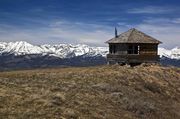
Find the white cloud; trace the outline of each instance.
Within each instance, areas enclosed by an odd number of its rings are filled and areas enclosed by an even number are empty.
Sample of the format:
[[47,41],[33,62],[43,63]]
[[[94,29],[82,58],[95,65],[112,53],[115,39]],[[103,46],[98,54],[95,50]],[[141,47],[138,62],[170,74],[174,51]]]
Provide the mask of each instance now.
[[[5,42],[14,41],[21,41],[19,40],[27,41],[34,44],[44,44],[46,43],[55,44],[59,43],[86,44],[93,46],[103,46],[107,45],[104,42],[108,40],[113,37],[114,37],[114,27],[103,25],[96,24],[92,24],[77,22],[72,22],[61,20],[57,20],[59,21],[52,21],[48,23],[46,27],[37,27],[33,29],[25,29],[11,26],[7,25],[1,25],[0,23],[0,41],[7,41]],[[142,31],[163,42],[162,46],[166,48],[172,48],[176,46],[180,46],[180,26],[178,22],[178,18],[171,19],[169,18],[148,18],[143,20],[143,22],[139,24],[131,25],[128,23],[120,23],[118,24],[123,26],[119,26],[118,31],[120,33],[124,32],[130,28],[134,27]]]
[[175,18],[177,19],[173,19],[172,22],[175,23],[180,24],[180,18]]
[[167,24],[172,23],[172,20],[168,18],[154,18],[150,17],[143,20],[144,23],[153,24],[157,23],[157,24],[161,23],[159,24]]
[[88,24],[77,22],[73,23],[65,21],[60,21],[50,24],[50,28],[49,30],[52,37],[57,37],[64,39],[71,39],[71,42],[80,43],[92,45],[105,45],[104,42],[108,40],[112,37],[112,28],[108,26],[99,25],[95,24]]
[[156,24],[163,25],[161,24],[168,25],[176,24],[179,25],[180,23],[180,18],[168,18],[162,17],[164,18],[157,18],[149,17],[143,20],[144,23],[152,24]]
[[141,31],[159,40],[163,42],[164,43],[159,46],[167,48],[171,49],[177,46],[180,47],[180,29],[179,18],[157,18],[149,17],[145,19],[140,23],[138,24],[134,24],[132,25],[127,23],[127,25],[123,25],[125,26],[120,28],[124,28],[121,30],[125,30],[123,32],[128,29],[133,28],[133,27],[136,28]]
[[180,46],[180,27],[176,25],[168,25],[164,26],[166,25],[161,26],[159,23],[159,25],[157,24],[138,24],[140,25],[136,25],[136,28],[142,31],[159,40],[163,42],[164,43],[160,45],[163,47],[168,48],[174,48],[176,46]]
[[96,46],[104,46],[106,45],[104,42],[110,39],[113,35],[113,28],[106,26],[94,24],[76,23],[66,21],[62,21],[60,20],[58,21],[49,23],[49,27],[47,24],[47,27],[43,27],[32,29],[24,29],[15,27],[11,27],[10,30],[8,25],[2,26],[0,24],[0,41],[10,42],[11,41],[21,41],[19,40],[27,41],[31,43],[37,44],[52,43],[50,44],[61,43],[71,43],[78,44],[78,43],[91,45]]
[[156,6],[145,6],[147,7],[137,8],[130,9],[126,12],[130,13],[135,14],[164,14],[169,13],[175,11],[175,8],[164,7]]

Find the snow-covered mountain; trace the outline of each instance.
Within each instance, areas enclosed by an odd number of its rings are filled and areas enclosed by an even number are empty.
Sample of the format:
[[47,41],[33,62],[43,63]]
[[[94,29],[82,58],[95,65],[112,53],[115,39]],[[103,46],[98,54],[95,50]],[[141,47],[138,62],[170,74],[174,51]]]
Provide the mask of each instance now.
[[[90,57],[99,56],[105,57],[108,52],[108,47],[91,47],[87,45],[82,44],[74,45],[70,44],[66,44],[48,45],[49,44],[41,45],[33,45],[24,41],[20,41],[18,42],[10,42],[8,43],[4,42],[0,42],[0,55],[5,54],[14,54],[15,56],[22,55],[36,54],[41,55],[46,55],[53,56],[61,58],[70,58],[78,56]],[[158,53],[160,56],[161,57],[166,57],[172,59],[180,59],[180,48],[177,47],[170,50],[168,50],[164,48],[160,48],[158,49]]]
[[[70,66],[88,66],[103,65],[107,63],[106,56],[107,53],[108,55],[108,47],[91,47],[87,45],[82,44],[74,45],[70,44],[66,44],[48,45],[49,44],[41,45],[33,45],[29,43],[22,41],[18,41],[20,42],[10,42],[8,43],[4,42],[0,42],[0,71],[3,70],[21,69],[32,68],[49,67]],[[162,65],[168,66],[170,65],[180,67],[180,48],[176,47],[171,50],[163,49],[165,48],[160,48],[158,49],[158,53],[161,57],[160,62]]]
[[180,48],[176,47],[170,50],[168,50],[164,48],[158,48],[158,53],[160,56],[161,57],[167,57],[167,58],[180,60]]
[[46,55],[53,56],[61,58],[71,58],[77,56],[83,56],[81,55],[88,56],[95,56],[100,55],[104,57],[105,57],[108,52],[107,48],[105,47],[91,47],[87,45],[81,44],[75,45],[67,44],[49,45],[48,44],[44,45],[33,45],[24,41],[20,41],[18,42],[11,42],[7,43],[3,42],[0,42],[0,55],[5,54],[13,54],[17,56],[20,55],[26,55],[33,54]]
[[33,45],[23,41],[19,41],[21,42],[11,42],[7,43],[3,42],[0,43],[0,47],[1,51],[0,49],[0,54],[6,53],[18,55],[34,54],[39,54],[43,53],[43,50],[38,46]]

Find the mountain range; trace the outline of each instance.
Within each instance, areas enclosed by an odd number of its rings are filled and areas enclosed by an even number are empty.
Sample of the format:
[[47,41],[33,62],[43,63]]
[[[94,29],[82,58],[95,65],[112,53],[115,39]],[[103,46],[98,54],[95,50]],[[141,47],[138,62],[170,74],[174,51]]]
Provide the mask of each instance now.
[[[90,66],[97,65],[106,64],[106,55],[108,52],[108,47],[93,47],[83,44],[74,45],[70,44],[63,44],[51,45],[47,44],[43,45],[33,45],[24,41],[18,41],[16,42],[0,42],[0,70],[4,69],[29,68],[39,67],[70,66]],[[175,47],[174,49],[168,50],[164,48],[158,48],[158,54],[160,55],[161,59],[161,64],[165,65],[169,65],[180,66],[180,49],[179,47]]]
[[47,55],[56,57],[61,58],[71,58],[73,57],[85,55],[90,56],[95,56],[100,55],[104,57],[105,57],[108,52],[108,48],[106,47],[91,47],[87,45],[81,44],[75,45],[67,44],[49,45],[48,44],[42,45],[33,45],[24,41],[21,41],[17,42],[10,42],[8,43],[4,42],[0,42],[0,55],[8,54],[12,54],[16,56],[27,55],[43,55],[41,56]]

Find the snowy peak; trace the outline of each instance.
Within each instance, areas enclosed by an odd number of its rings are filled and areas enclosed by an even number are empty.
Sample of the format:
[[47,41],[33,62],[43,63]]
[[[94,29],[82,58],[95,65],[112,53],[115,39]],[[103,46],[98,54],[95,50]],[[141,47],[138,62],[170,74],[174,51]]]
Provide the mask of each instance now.
[[[8,54],[21,55],[27,55],[31,54],[46,55],[53,56],[61,58],[70,58],[78,56],[89,57],[94,57],[99,56],[106,57],[106,56],[108,53],[108,47],[91,47],[87,45],[82,44],[74,45],[70,44],[66,44],[48,45],[49,44],[41,45],[33,45],[24,41],[20,41],[18,42],[10,42],[8,43],[4,42],[0,42],[0,55],[4,54],[4,53]],[[164,57],[162,56],[172,59],[180,59],[180,49],[179,47],[175,47],[174,49],[168,50],[164,48],[158,48],[158,54],[161,56],[159,57]]]
[[90,56],[98,54],[106,54],[104,53],[105,51],[107,55],[107,52],[109,51],[105,50],[104,51],[99,49],[95,47],[91,47],[87,45],[81,44],[76,45],[66,44],[60,44],[56,45],[42,45],[40,46],[42,50],[43,48],[44,52],[48,53],[53,56],[56,56],[62,58],[68,58],[78,56],[86,55]]
[[171,53],[171,58],[175,58],[176,60],[176,58],[179,59],[180,59],[180,48],[176,47],[171,50],[172,55]]
[[105,55],[109,52],[108,51],[106,47],[91,47],[87,45],[82,44],[74,45],[70,44],[66,44],[48,45],[49,44],[43,45],[33,45],[24,41],[20,41],[18,42],[11,42],[7,43],[3,42],[0,42],[0,54],[6,53],[7,54],[21,55],[36,54],[46,55],[53,56],[61,58],[69,58],[77,56],[83,56],[90,57],[99,55],[102,56],[107,56]]
[[2,49],[2,53],[0,54],[5,53],[6,53],[18,55],[33,54],[38,54],[42,53],[41,47],[40,49],[38,46],[35,46],[24,41],[19,41],[21,42],[15,42],[3,43],[0,45],[5,44],[4,48],[3,46]]
[[4,50],[6,49],[7,45],[8,44],[4,42],[0,42],[0,53]]
[[162,56],[172,59],[178,59],[179,61],[180,57],[180,48],[176,47],[170,50],[168,50],[164,48],[158,48],[158,54],[161,56],[159,57],[164,57]]

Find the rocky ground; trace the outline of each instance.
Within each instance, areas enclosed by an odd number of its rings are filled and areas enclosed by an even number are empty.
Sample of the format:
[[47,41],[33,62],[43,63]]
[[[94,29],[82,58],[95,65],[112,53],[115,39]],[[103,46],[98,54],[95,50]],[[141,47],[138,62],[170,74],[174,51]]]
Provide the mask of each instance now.
[[172,67],[165,67],[154,65],[147,66],[143,65],[134,67],[122,66],[115,65],[113,66],[83,67],[84,68],[62,68],[42,69],[18,71],[2,72],[0,74],[0,118],[21,118],[26,119],[30,118],[35,119],[47,119],[51,118],[64,119],[180,119],[180,68]]

